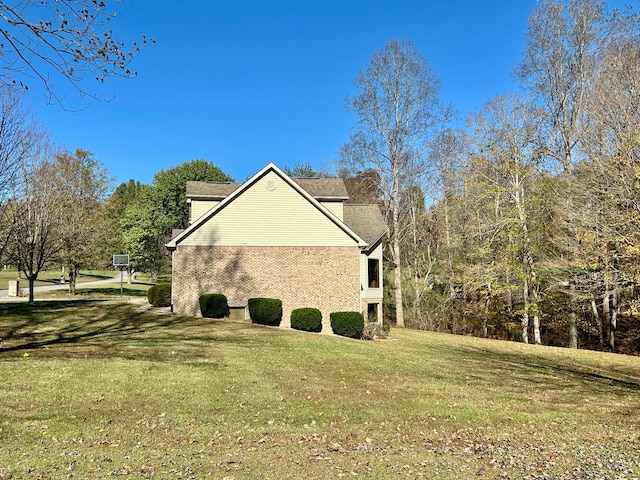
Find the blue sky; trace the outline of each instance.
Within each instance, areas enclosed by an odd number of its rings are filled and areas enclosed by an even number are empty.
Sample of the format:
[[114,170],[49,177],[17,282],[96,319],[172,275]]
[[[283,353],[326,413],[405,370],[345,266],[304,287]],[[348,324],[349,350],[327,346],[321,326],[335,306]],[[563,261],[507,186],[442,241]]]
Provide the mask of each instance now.
[[[90,150],[109,169],[118,184],[132,178],[148,184],[156,172],[195,158],[209,159],[240,182],[271,161],[282,167],[308,162],[315,167],[332,165],[357,118],[343,107],[346,94],[354,93],[353,80],[374,53],[393,37],[413,41],[442,82],[442,98],[460,111],[460,121],[495,95],[515,88],[510,74],[520,60],[528,17],[537,0],[288,0],[284,1],[228,0],[126,0],[111,27],[116,37],[126,41],[138,39],[142,32],[156,39],[156,46],[141,53],[132,66],[139,76],[130,80],[110,79],[98,88],[104,96],[115,98],[106,103],[93,103],[79,112],[65,111],[56,106],[47,106],[35,87],[30,89],[28,101],[33,111],[49,129],[53,141],[61,148]],[[57,92],[68,92],[69,106],[84,105],[66,85],[60,84]]]

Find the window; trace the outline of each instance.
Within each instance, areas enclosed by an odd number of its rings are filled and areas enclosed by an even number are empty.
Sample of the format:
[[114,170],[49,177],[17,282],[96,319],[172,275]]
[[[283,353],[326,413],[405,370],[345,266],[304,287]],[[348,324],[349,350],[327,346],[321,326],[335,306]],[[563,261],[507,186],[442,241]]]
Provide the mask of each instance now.
[[380,288],[380,278],[379,280],[380,272],[380,267],[379,269],[380,259],[373,259],[369,258],[368,261],[368,288]]
[[367,321],[370,322],[378,322],[378,303],[368,303],[367,306]]

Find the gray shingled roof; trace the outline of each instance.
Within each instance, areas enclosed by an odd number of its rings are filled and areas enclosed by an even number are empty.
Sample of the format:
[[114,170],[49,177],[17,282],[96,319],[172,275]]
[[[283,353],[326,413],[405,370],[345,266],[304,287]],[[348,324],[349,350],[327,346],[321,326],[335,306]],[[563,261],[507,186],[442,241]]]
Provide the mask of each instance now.
[[375,242],[387,232],[387,226],[378,205],[374,204],[344,204],[344,223],[371,246]]
[[204,199],[221,200],[226,197],[239,187],[240,183],[226,182],[216,182],[194,181],[187,181],[186,190],[186,194],[188,198],[197,198]]
[[335,199],[346,200],[349,198],[343,179],[334,177],[329,177],[325,178],[294,178],[293,180],[308,193],[316,199],[318,200],[329,199]]
[[[301,178],[293,180],[308,193],[317,200],[348,200],[348,194],[344,182],[341,178]],[[186,194],[188,198],[221,200],[230,194],[240,186],[240,183],[224,182],[215,182],[187,181]]]

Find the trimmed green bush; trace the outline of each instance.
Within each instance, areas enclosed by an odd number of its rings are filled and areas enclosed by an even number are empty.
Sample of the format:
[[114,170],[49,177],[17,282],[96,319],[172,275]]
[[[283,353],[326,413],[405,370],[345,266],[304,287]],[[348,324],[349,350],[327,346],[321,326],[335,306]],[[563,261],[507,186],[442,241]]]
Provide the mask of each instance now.
[[155,307],[166,307],[171,305],[171,282],[163,282],[155,285],[149,288],[147,293],[147,297],[150,304]]
[[335,334],[351,338],[361,338],[364,327],[364,318],[361,312],[348,311],[346,312],[334,312],[330,314],[331,327]]
[[282,319],[282,301],[278,299],[266,298],[250,298],[248,302],[249,315],[253,323],[272,326],[279,326]]
[[300,308],[292,311],[291,316],[291,327],[294,329],[311,332],[321,332],[322,328],[322,314],[317,308]]
[[229,313],[229,308],[226,296],[222,294],[204,294],[199,297],[199,305],[202,316],[206,318],[221,318],[228,317]]

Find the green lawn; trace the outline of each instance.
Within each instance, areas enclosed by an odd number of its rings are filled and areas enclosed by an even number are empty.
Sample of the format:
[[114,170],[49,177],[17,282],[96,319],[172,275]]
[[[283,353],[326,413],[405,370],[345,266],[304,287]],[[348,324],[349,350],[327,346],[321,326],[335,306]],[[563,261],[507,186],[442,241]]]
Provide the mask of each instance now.
[[[121,292],[120,283],[114,283],[102,284],[95,286],[83,286],[80,282],[77,286],[75,296],[70,296],[67,290],[57,290],[42,292],[35,292],[35,299],[56,299],[61,300],[93,298],[103,297],[108,298],[121,297]],[[131,284],[123,283],[122,288],[122,297],[147,297],[147,291],[152,284],[135,282]]]
[[0,395],[0,479],[47,478],[206,478],[253,479],[366,477],[371,478],[587,478],[640,478],[640,358],[535,346],[416,331],[393,329],[389,340],[370,342],[236,323],[176,316],[122,301],[75,301],[0,304],[0,368],[3,374]]

